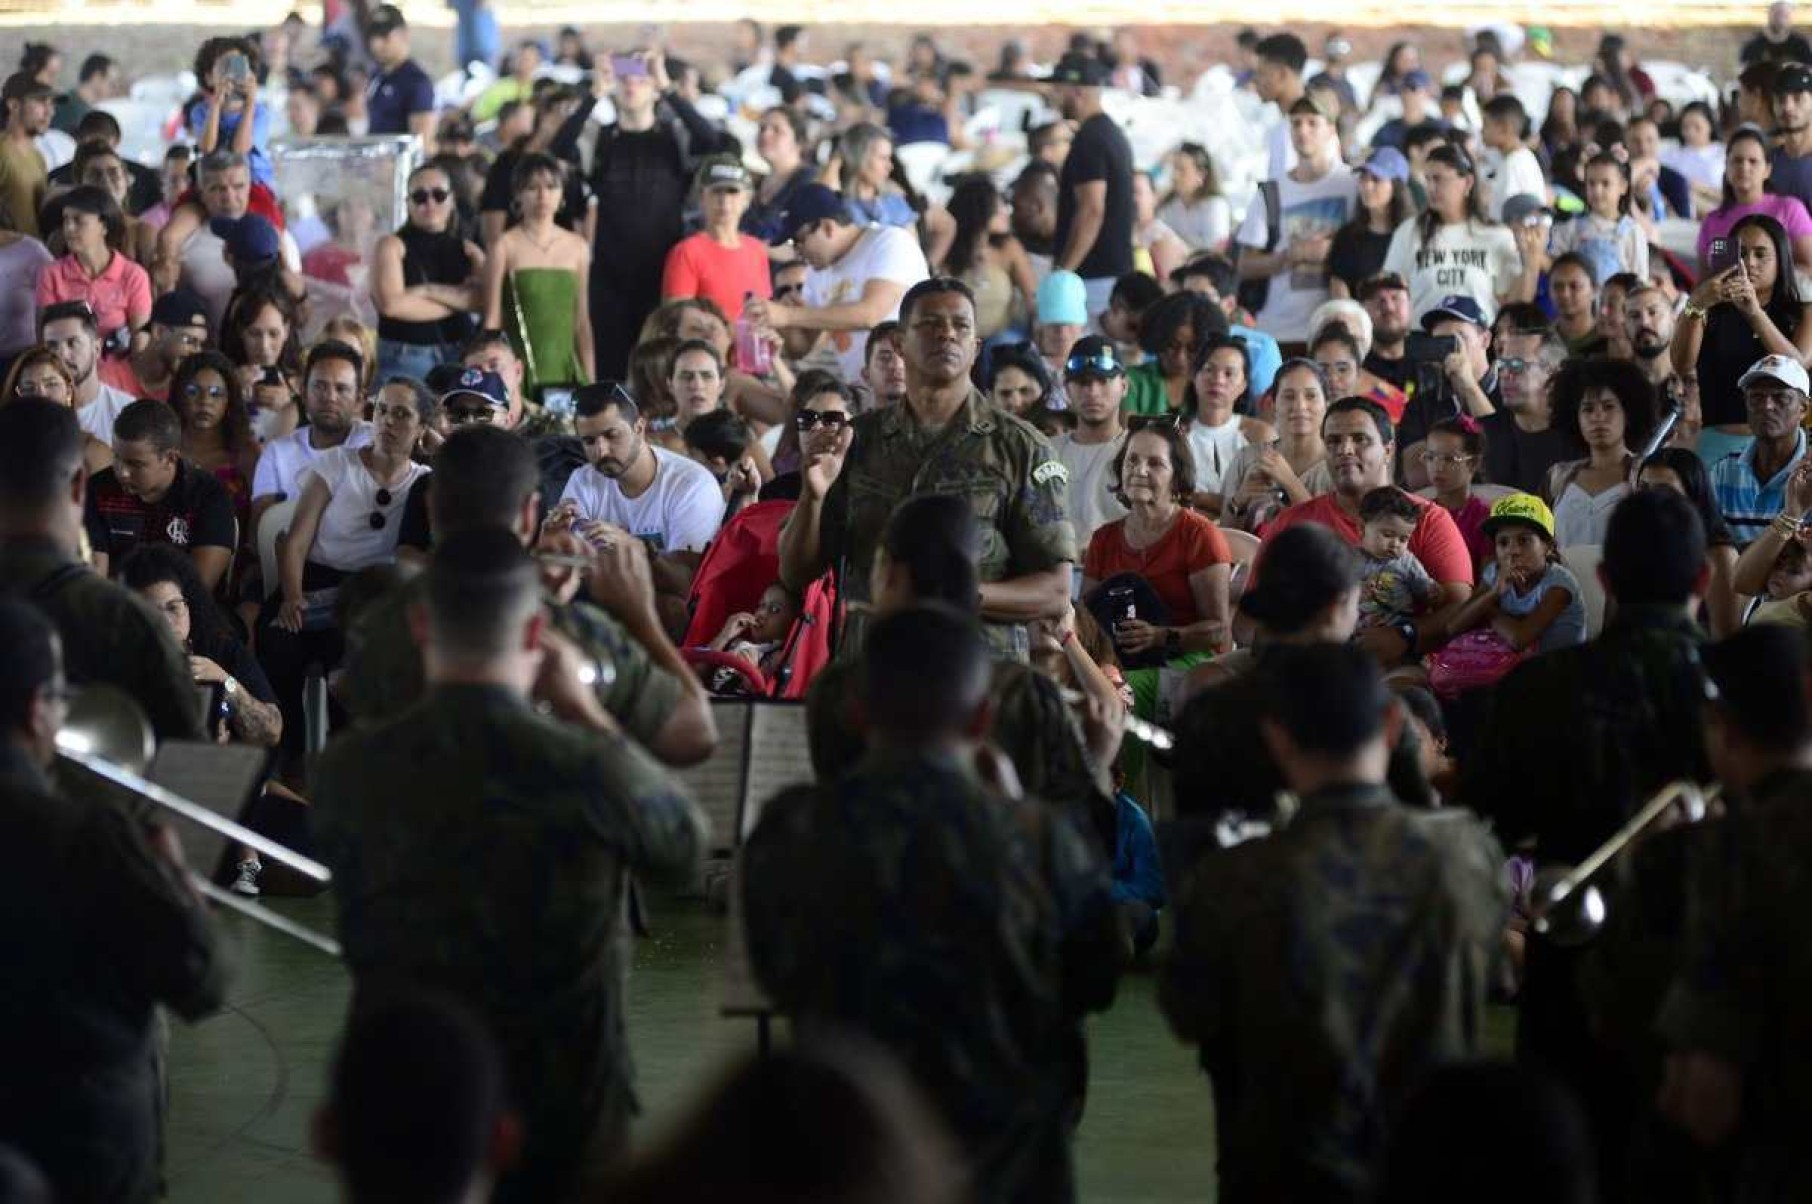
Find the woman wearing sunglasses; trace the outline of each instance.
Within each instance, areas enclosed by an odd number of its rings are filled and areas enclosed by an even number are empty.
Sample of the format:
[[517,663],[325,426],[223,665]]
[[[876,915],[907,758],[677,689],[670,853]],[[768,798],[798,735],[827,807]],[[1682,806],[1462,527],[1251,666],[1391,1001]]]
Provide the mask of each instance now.
[[422,380],[436,364],[459,360],[458,350],[475,329],[471,313],[481,306],[475,283],[483,276],[484,252],[460,236],[451,179],[440,166],[428,165],[418,168],[409,179],[408,216],[400,230],[379,240],[374,252],[371,279],[372,296],[379,314],[377,371],[380,380],[397,374]]
[[761,491],[760,500],[795,500],[799,497],[802,466],[816,455],[835,450],[840,438],[855,417],[855,395],[851,388],[832,373],[815,369],[800,373],[791,397],[794,413],[785,425],[772,458],[775,476]]
[[[260,453],[241,386],[230,359],[218,351],[207,350],[183,359],[172,379],[168,399],[182,421],[182,456],[213,475],[225,486],[233,504],[242,544],[253,539],[249,509],[251,487]],[[255,555],[239,557],[243,568],[255,563]]]

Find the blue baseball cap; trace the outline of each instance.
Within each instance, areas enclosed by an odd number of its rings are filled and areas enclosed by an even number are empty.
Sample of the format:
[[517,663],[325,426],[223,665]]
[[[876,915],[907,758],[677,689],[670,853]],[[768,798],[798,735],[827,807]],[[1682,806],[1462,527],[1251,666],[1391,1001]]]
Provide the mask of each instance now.
[[1407,183],[1410,175],[1408,161],[1399,150],[1387,146],[1374,148],[1358,170],[1381,180]]
[[1088,326],[1086,286],[1080,276],[1073,272],[1061,269],[1052,271],[1039,286],[1036,297],[1037,321],[1043,325],[1065,325]]
[[773,241],[777,245],[789,243],[806,227],[827,219],[838,219],[846,223],[849,219],[846,205],[842,197],[825,185],[813,183],[802,187],[785,210],[780,220],[779,231]]
[[281,239],[276,229],[269,220],[258,214],[248,213],[238,218],[216,218],[210,221],[209,229],[226,244],[227,252],[236,264],[245,265],[263,263],[277,259],[281,251]]
[[1419,91],[1431,89],[1432,84],[1431,76],[1424,70],[1417,68],[1406,72],[1401,79],[1400,84],[1401,89]]
[[479,398],[495,408],[508,410],[509,400],[507,388],[499,374],[473,367],[464,369],[439,398],[440,404],[444,407],[456,398],[466,396]]
[[1448,319],[1457,319],[1482,328],[1489,325],[1479,304],[1472,297],[1461,295],[1448,295],[1422,316],[1421,323],[1424,332],[1430,332],[1438,322]]

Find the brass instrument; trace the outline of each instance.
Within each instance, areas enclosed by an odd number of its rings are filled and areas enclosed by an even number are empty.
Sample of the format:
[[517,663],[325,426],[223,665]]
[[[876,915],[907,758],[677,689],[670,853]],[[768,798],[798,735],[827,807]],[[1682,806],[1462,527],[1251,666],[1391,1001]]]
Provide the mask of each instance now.
[[[1124,716],[1122,727],[1125,734],[1131,735],[1158,751],[1168,751],[1174,748],[1176,743],[1174,734],[1167,729],[1136,716],[1129,709]],[[1085,705],[1088,697],[1075,689],[1065,689],[1060,692],[1064,702],[1073,706]]]
[[[71,705],[68,718],[55,739],[59,757],[153,805],[254,850],[324,885],[332,880],[328,867],[141,776],[153,757],[154,743],[150,726],[134,700],[112,687],[91,687],[80,692]],[[339,943],[272,910],[216,886],[191,870],[187,872],[190,884],[200,894],[214,902],[337,958],[342,951]]]
[[1562,946],[1575,946],[1585,943],[1600,931],[1610,911],[1603,893],[1591,879],[1676,806],[1682,809],[1686,823],[1701,822],[1723,791],[1720,783],[1703,788],[1688,780],[1679,780],[1663,788],[1616,833],[1578,865],[1545,882],[1538,879],[1532,902],[1532,930]]

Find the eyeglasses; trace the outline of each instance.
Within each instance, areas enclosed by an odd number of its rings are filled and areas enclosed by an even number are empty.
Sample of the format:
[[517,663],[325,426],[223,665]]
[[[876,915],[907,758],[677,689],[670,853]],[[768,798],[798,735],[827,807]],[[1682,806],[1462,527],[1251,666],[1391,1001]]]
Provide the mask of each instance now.
[[[1091,356],[1073,355],[1065,361],[1065,373],[1071,375],[1078,375],[1092,371],[1108,375],[1119,375],[1125,370],[1113,352],[1104,350]],[[1173,345],[1169,350],[1187,350]]]
[[1518,357],[1500,357],[1497,363],[1500,374],[1506,373],[1519,375],[1528,371],[1533,365],[1534,361]]
[[824,411],[802,410],[794,418],[796,429],[802,432],[808,432],[822,425],[833,431],[838,431],[851,423],[851,416],[841,411]]
[[1472,462],[1473,457],[1469,455],[1460,453],[1434,453],[1430,452],[1423,455],[1424,462],[1431,466],[1457,466]]
[[437,204],[446,202],[452,194],[448,189],[438,188],[425,188],[415,190],[410,193],[410,200],[417,205],[424,205],[432,202]]
[[218,400],[227,396],[228,392],[225,386],[217,385],[205,387],[195,383],[190,383],[184,387],[183,391],[185,398],[192,400],[205,396],[211,400]]
[[[387,522],[387,516],[380,510],[374,510],[368,517],[368,524],[373,531],[380,531],[386,528]],[[386,507],[392,504],[393,496],[389,489],[381,488],[375,493],[375,501],[378,507]]]
[[790,296],[803,295],[803,282],[774,287],[773,298],[778,299]]

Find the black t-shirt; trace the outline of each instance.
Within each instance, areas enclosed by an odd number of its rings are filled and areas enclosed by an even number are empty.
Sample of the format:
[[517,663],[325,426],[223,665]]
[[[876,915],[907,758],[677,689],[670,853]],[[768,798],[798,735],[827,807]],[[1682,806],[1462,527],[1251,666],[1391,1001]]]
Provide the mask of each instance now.
[[428,495],[432,487],[433,475],[429,474],[419,477],[411,487],[406,499],[398,531],[398,548],[411,548],[425,553],[431,550],[432,538],[428,507]]
[[[519,146],[501,152],[486,175],[478,206],[480,213],[502,212],[506,214],[505,229],[520,224],[513,210],[512,175],[523,153]],[[589,202],[589,192],[578,171],[569,164],[562,163],[564,182],[561,204],[555,215],[555,224],[570,231],[578,232]]]
[[[1749,420],[1742,391],[1736,384],[1744,373],[1767,353],[1747,320],[1731,305],[1718,305],[1710,308],[1696,365],[1701,399],[1702,419],[1704,426],[1746,425]],[[1781,333],[1791,340],[1796,334],[1801,306],[1777,304],[1769,306],[1769,315]]]
[[1100,231],[1075,272],[1085,280],[1119,277],[1133,271],[1133,247],[1132,154],[1129,142],[1116,123],[1105,114],[1096,114],[1081,125],[1061,172],[1055,244],[1059,254],[1066,245],[1077,210],[1074,190],[1079,184],[1106,181],[1105,211]]
[[1769,40],[1764,33],[1757,33],[1743,47],[1741,53],[1741,63],[1746,66],[1762,61],[1812,63],[1812,43],[1796,31],[1779,43]]
[[235,544],[235,519],[232,499],[218,478],[186,461],[181,461],[171,487],[157,503],[149,505],[124,490],[111,467],[95,475],[89,484],[84,521],[93,549],[110,556],[110,570],[117,569],[120,559],[141,543],[162,543],[184,548],[205,547],[233,548]]
[[1479,421],[1485,435],[1484,479],[1492,484],[1508,486],[1532,494],[1543,494],[1550,470],[1556,464],[1575,457],[1575,447],[1563,432],[1552,427],[1539,432],[1527,432],[1518,426],[1510,412],[1501,408]]
[[1382,356],[1375,349],[1367,354],[1362,364],[1365,370],[1400,389],[1406,388],[1411,366],[1407,357],[1391,359]]
[[1345,283],[1350,293],[1356,296],[1360,283],[1382,270],[1393,232],[1387,231],[1381,233],[1372,231],[1362,216],[1358,221],[1350,222],[1336,231],[1331,244],[1328,262],[1330,275]]

